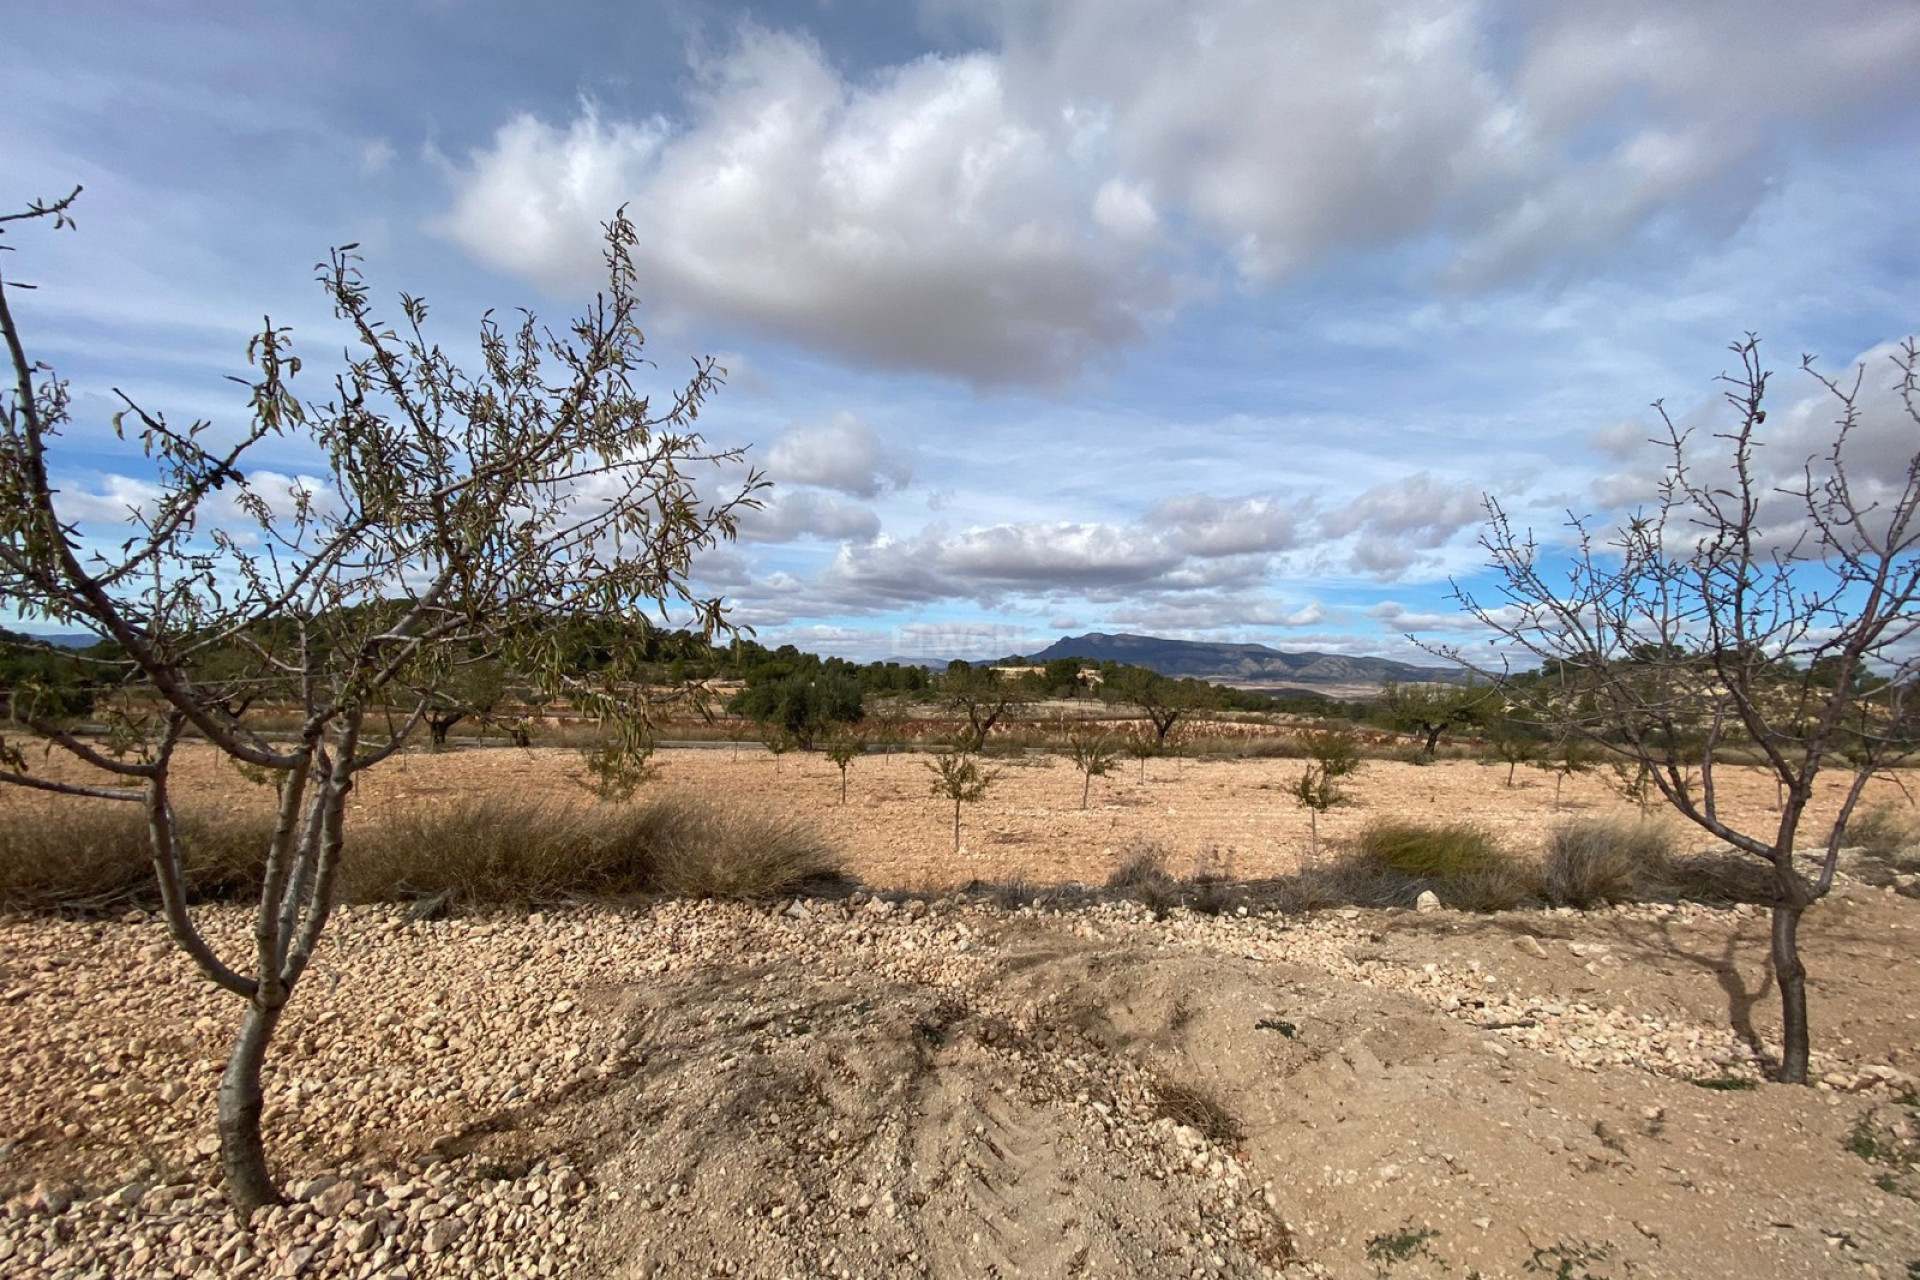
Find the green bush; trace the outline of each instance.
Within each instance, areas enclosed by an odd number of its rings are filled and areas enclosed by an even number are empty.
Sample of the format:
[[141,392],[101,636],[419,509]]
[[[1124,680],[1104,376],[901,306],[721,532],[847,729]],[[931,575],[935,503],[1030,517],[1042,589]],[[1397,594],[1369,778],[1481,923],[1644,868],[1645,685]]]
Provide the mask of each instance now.
[[1386,896],[1397,905],[1408,905],[1422,890],[1431,890],[1448,906],[1466,910],[1508,910],[1537,902],[1541,899],[1540,869],[1501,848],[1487,830],[1465,823],[1433,825],[1378,818],[1362,829],[1354,852],[1337,861],[1336,877],[1362,887],[1370,877],[1375,885],[1369,897]]
[[1360,833],[1358,844],[1360,856],[1378,862],[1384,869],[1406,876],[1445,880],[1453,880],[1504,864],[1513,859],[1498,847],[1488,831],[1464,822],[1436,825],[1381,818],[1369,822]]
[[1588,908],[1598,905],[1640,900],[1671,879],[1674,858],[1673,833],[1665,824],[1645,819],[1634,821],[1599,818],[1566,822],[1551,834],[1543,867],[1546,897],[1551,904]]

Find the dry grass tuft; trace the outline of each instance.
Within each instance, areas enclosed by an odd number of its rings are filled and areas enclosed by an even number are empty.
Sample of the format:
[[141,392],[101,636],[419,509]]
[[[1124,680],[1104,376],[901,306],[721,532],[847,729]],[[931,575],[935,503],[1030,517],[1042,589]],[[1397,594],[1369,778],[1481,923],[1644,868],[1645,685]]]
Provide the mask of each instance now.
[[1911,863],[1920,861],[1920,824],[1912,810],[1889,803],[1880,803],[1853,815],[1846,831],[1843,843],[1862,848],[1866,855],[1879,861]]
[[[148,905],[158,902],[143,808],[135,804],[74,802],[26,818],[17,816],[0,827],[0,907],[28,911],[103,911],[135,904]],[[187,814],[178,819],[177,832],[190,900],[225,899],[259,892],[259,857],[272,828],[267,816]]]
[[1333,871],[1334,876],[1362,883],[1371,878],[1376,887],[1371,897],[1387,896],[1391,905],[1409,905],[1422,891],[1431,890],[1449,907],[1478,911],[1509,910],[1541,901],[1540,868],[1501,848],[1487,830],[1465,823],[1434,825],[1380,819],[1369,823],[1361,832],[1355,849]]
[[1550,903],[1587,909],[1599,905],[1641,900],[1656,892],[1670,877],[1674,862],[1674,839],[1670,826],[1650,819],[1631,821],[1595,818],[1564,823],[1551,834],[1544,864],[1546,897]]
[[839,883],[843,879],[837,855],[810,826],[793,817],[774,817],[671,794],[630,810],[630,824],[623,830],[624,844],[647,863],[650,891],[694,897],[758,898],[783,895]]
[[1244,1130],[1238,1119],[1212,1096],[1197,1087],[1170,1081],[1159,1081],[1153,1087],[1157,1100],[1156,1115],[1171,1119],[1196,1131],[1213,1143],[1223,1147],[1237,1147],[1244,1139]]
[[551,900],[571,895],[595,896],[642,892],[646,887],[646,870],[623,845],[616,821],[620,808],[485,795],[447,805],[398,810],[347,831],[342,868],[343,896],[352,901],[377,902],[445,894],[460,902]]
[[1163,918],[1179,906],[1201,914],[1218,915],[1242,903],[1243,887],[1233,880],[1225,866],[1215,866],[1213,858],[1203,858],[1190,877],[1182,881],[1167,870],[1168,853],[1163,846],[1149,841],[1135,841],[1105,884],[1110,895],[1136,901],[1149,908],[1157,918]]
[[1689,900],[1712,904],[1747,903],[1761,905],[1772,905],[1777,897],[1773,869],[1760,859],[1747,854],[1728,851],[1678,856],[1661,872],[1657,882],[1649,886],[1646,897]]
[[[840,879],[838,858],[817,834],[798,820],[767,817],[672,795],[641,805],[590,805],[488,795],[437,807],[400,810],[348,828],[341,872],[343,899],[370,902],[445,895],[461,903],[518,902],[647,894],[756,898],[817,889]],[[0,907],[26,911],[95,910],[157,902],[142,812],[134,805],[74,805],[54,810],[46,822],[12,822],[0,830]],[[271,832],[270,816],[183,814],[178,826],[192,899],[248,899],[259,892],[261,866]]]

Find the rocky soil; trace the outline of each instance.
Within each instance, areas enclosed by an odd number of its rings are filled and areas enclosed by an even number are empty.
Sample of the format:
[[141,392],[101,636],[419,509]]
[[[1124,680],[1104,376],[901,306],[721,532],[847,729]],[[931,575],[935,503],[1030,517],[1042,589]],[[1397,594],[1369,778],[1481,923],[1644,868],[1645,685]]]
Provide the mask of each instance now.
[[[1344,909],[1311,917],[1154,915],[1125,902],[1056,913],[957,897],[570,909],[409,923],[392,907],[346,909],[285,1023],[269,1067],[269,1145],[294,1199],[243,1224],[222,1204],[212,1154],[212,1090],[237,1009],[191,973],[154,919],[1,921],[0,1274],[74,1276],[1226,1276],[1903,1277],[1920,1274],[1920,1020],[1920,902],[1850,882],[1807,920],[1819,1088],[1758,1084],[1777,1030],[1761,912],[1686,905],[1490,916]],[[209,931],[235,941],[246,914],[217,908]]]

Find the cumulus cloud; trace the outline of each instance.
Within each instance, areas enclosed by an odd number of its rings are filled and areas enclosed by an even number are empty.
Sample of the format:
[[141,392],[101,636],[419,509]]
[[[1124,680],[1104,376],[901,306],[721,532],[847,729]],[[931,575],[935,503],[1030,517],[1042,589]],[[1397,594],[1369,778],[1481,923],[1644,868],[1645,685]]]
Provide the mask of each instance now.
[[[1908,403],[1915,381],[1909,371],[1915,360],[1904,340],[1878,344],[1827,377],[1831,387],[1800,373],[1775,373],[1769,382],[1764,421],[1755,423],[1747,465],[1758,501],[1757,524],[1763,546],[1786,549],[1812,530],[1808,491],[1821,503],[1841,479],[1861,517],[1861,528],[1881,543],[1920,448],[1920,417]],[[1665,429],[1656,419],[1599,433],[1595,442],[1627,465],[1593,479],[1588,488],[1599,510],[1618,521],[1633,512],[1656,509],[1661,500],[1660,485],[1675,457],[1663,440]],[[1693,482],[1711,491],[1729,491],[1737,482],[1734,455],[1726,435],[1740,423],[1739,409],[1717,393],[1676,414],[1674,427],[1682,436],[1685,465]],[[1667,524],[1675,546],[1693,537],[1709,515],[1682,513]],[[1842,445],[1837,470],[1832,452]]]
[[1292,606],[1265,595],[1235,591],[1186,594],[1150,593],[1106,613],[1107,624],[1156,635],[1190,638],[1220,637],[1224,632],[1237,639],[1248,635],[1250,630],[1291,630],[1319,625],[1327,620],[1328,612],[1318,600]]
[[163,493],[158,485],[148,480],[114,474],[97,478],[93,493],[74,482],[55,486],[55,509],[63,521],[81,523],[124,523],[149,516]]
[[651,300],[669,309],[701,313],[878,366],[933,370],[984,384],[1060,382],[1096,356],[1139,337],[1144,316],[1164,304],[1168,285],[1138,252],[1148,215],[1137,192],[1119,186],[1095,209],[1096,178],[1074,164],[1058,112],[1023,110],[1005,83],[1001,59],[986,53],[921,58],[855,84],[841,77],[810,38],[748,26],[728,53],[700,67],[701,86],[681,120],[608,121],[590,104],[567,125],[516,116],[454,174],[456,195],[443,229],[478,258],[556,289],[577,290],[596,276],[595,229],[616,207],[627,202],[641,234],[636,259]]
[[[1434,611],[1411,608],[1401,601],[1387,600],[1366,609],[1367,615],[1384,626],[1398,633],[1425,633],[1438,632],[1475,635],[1491,634],[1486,626],[1462,608],[1449,611]],[[1499,622],[1518,622],[1519,614],[1513,607],[1502,606],[1490,610],[1490,617]]]
[[888,603],[918,603],[950,597],[996,600],[1011,594],[1041,594],[1125,587],[1150,582],[1179,568],[1183,557],[1146,532],[1097,523],[1035,522],[971,528],[953,532],[936,525],[907,540],[882,539],[867,547],[844,547],[822,577],[829,587],[864,600]]
[[480,259],[558,290],[595,282],[597,223],[626,202],[640,226],[639,268],[651,303],[746,326],[865,364],[945,373],[985,385],[1058,383],[1140,333],[1195,286],[1174,271],[1223,253],[1250,287],[1268,287],[1347,252],[1405,245],[1431,247],[1457,284],[1488,285],[1531,270],[1578,271],[1646,232],[1723,231],[1754,212],[1799,145],[1909,115],[1920,98],[1920,9],[1905,0],[1714,0],[1684,5],[1638,0],[1521,8],[1365,0],[1334,6],[1258,4],[1243,0],[1066,0],[1043,6],[952,0],[986,17],[989,46],[845,76],[807,36],[746,26],[721,55],[694,57],[697,89],[671,113],[623,121],[587,103],[567,122],[516,115],[451,172],[454,189],[444,231]]
[[1782,0],[1676,5],[1628,0],[1573,7],[1427,6],[1407,0],[1364,0],[1332,7],[1215,0],[1172,6],[1160,0],[1073,0],[1037,7],[982,0],[1000,30],[1010,78],[1060,101],[1096,101],[1107,111],[1116,178],[1189,215],[1255,284],[1270,283],[1335,253],[1441,234],[1453,244],[1455,278],[1481,282],[1546,262],[1600,253],[1669,214],[1720,228],[1755,208],[1790,139],[1808,127],[1831,134],[1920,97],[1920,11],[1897,0],[1859,0],[1817,8]]
[[1321,517],[1321,533],[1334,538],[1356,536],[1350,559],[1353,568],[1386,580],[1400,575],[1428,559],[1422,553],[1443,546],[1462,530],[1479,524],[1482,514],[1480,489],[1472,484],[1436,480],[1431,473],[1423,471],[1367,490],[1344,507]]
[[798,489],[784,491],[776,490],[766,497],[761,508],[744,512],[739,520],[739,539],[750,542],[781,543],[808,537],[831,541],[871,541],[880,534],[880,523],[876,514],[868,508],[814,490]]
[[774,484],[806,484],[832,489],[857,497],[873,498],[886,488],[900,488],[912,478],[909,463],[887,450],[871,423],[843,411],[824,421],[795,426],[777,436],[767,448],[762,465]]
[[1168,543],[1188,555],[1211,557],[1284,550],[1297,543],[1296,523],[1291,510],[1273,498],[1252,497],[1228,500],[1197,494],[1167,500],[1148,512],[1146,523],[1163,531]]

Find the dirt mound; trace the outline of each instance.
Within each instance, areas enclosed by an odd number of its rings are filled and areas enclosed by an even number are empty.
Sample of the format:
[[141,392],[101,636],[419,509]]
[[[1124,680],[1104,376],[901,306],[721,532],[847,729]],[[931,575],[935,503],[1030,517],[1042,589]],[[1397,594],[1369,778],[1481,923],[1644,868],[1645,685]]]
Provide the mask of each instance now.
[[[1727,995],[1679,960],[1658,968],[1615,950],[1638,931],[1631,915],[1482,918],[1384,913],[1357,919],[1344,949],[1347,973],[1287,961],[1289,928],[1250,929],[1238,955],[1167,945],[1166,930],[1138,921],[1116,931],[1033,917],[998,923],[978,938],[966,976],[948,985],[905,984],[880,975],[824,976],[766,959],[631,989],[626,1017],[648,1060],[626,1088],[597,1106],[590,1127],[602,1184],[631,1189],[603,1223],[595,1248],[634,1275],[1257,1276],[1288,1268],[1337,1275],[1814,1275],[1844,1259],[1899,1268],[1920,1252],[1912,1201],[1871,1189],[1856,1132],[1907,1115],[1895,1101],[1842,1110],[1839,1095],[1761,1085],[1749,1090],[1700,1088],[1752,1059],[1735,1037],[1702,1036],[1695,1013],[1724,1021]],[[1666,1057],[1666,1073],[1593,1061],[1594,1035],[1527,1048],[1542,1020],[1489,1013],[1484,995],[1392,990],[1442,967],[1476,985],[1496,975],[1480,955],[1524,965],[1547,995],[1596,997],[1617,975],[1717,1058]],[[1885,904],[1867,897],[1829,915],[1831,952],[1886,930]],[[1756,945],[1759,920],[1726,913],[1711,931],[1727,956]],[[1516,938],[1532,938],[1547,958],[1516,950]]]

